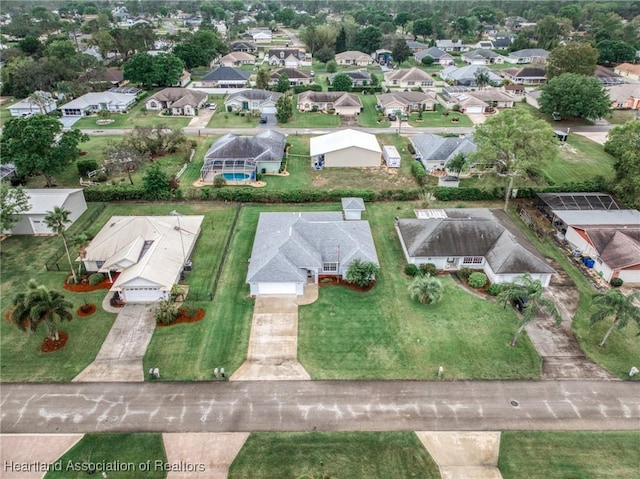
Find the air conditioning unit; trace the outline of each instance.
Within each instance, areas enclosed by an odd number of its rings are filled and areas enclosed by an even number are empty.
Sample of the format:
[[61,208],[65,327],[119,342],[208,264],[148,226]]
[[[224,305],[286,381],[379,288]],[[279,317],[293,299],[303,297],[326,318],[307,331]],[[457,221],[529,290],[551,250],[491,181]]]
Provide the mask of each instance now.
[[190,261],[186,261],[183,267],[183,271],[191,271],[192,269],[192,262]]

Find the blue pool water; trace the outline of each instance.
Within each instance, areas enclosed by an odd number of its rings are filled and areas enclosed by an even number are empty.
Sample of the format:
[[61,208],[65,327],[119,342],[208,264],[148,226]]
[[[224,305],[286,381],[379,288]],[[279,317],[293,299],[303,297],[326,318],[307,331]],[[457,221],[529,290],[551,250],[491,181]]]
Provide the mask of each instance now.
[[239,173],[223,173],[222,176],[228,181],[244,181],[249,179],[250,175],[249,174]]

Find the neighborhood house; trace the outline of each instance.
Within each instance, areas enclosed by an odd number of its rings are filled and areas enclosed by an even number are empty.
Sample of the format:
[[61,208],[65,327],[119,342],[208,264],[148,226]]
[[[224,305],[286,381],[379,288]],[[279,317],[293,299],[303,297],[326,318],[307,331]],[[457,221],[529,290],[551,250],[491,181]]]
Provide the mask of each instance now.
[[204,106],[208,97],[207,93],[201,91],[182,88],[165,88],[151,97],[146,101],[145,105],[148,110],[170,110],[172,115],[189,116],[195,116],[198,110]]
[[342,116],[355,116],[362,111],[363,105],[359,97],[351,93],[341,92],[323,92],[307,91],[302,93],[298,96],[297,109],[302,112],[317,111],[332,113]]
[[310,143],[311,166],[315,169],[321,169],[327,167],[380,167],[382,151],[375,135],[351,129],[345,129],[324,135],[311,138]]
[[282,93],[256,89],[249,89],[233,93],[227,97],[224,103],[226,111],[259,111],[264,114],[276,114],[276,102],[278,98],[282,96]]
[[128,111],[136,102],[136,94],[117,93],[109,91],[104,92],[91,92],[71,101],[60,107],[58,109],[62,111],[62,116],[88,116],[102,111],[117,112],[123,113]]

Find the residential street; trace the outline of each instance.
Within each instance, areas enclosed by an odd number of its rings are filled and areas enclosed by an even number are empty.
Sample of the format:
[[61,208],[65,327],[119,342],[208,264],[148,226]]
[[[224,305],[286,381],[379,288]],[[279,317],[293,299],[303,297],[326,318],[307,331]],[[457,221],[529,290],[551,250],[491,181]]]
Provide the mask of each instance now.
[[0,431],[5,434],[28,433],[128,432],[234,432],[257,431],[389,431],[420,430],[440,431],[553,430],[636,430],[640,428],[640,384],[636,382],[601,381],[474,381],[446,382],[390,381],[261,381],[206,383],[142,383],[2,384]]

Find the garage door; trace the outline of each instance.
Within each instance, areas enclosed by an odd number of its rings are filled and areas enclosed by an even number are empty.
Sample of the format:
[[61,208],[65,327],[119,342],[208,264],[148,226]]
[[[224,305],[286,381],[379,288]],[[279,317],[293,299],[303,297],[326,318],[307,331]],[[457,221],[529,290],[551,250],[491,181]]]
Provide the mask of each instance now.
[[296,283],[259,283],[258,294],[262,295],[277,294],[296,294]]
[[124,300],[128,303],[144,303],[155,302],[159,300],[161,296],[161,291],[157,288],[125,288],[123,291]]
[[262,112],[265,114],[275,114],[277,111],[275,106],[271,107],[263,107]]
[[465,109],[465,113],[483,113],[483,107],[481,106],[470,106]]

